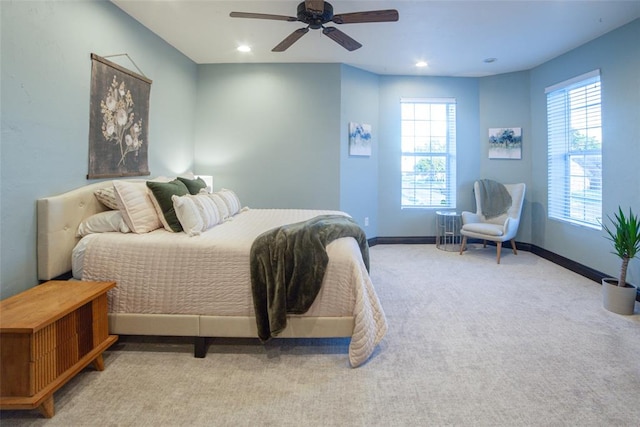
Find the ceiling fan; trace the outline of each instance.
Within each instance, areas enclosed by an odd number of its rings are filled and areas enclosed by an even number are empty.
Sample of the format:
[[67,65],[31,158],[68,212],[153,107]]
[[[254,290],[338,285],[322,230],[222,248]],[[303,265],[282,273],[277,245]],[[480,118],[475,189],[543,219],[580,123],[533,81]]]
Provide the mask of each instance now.
[[279,15],[241,12],[231,12],[229,17],[275,20],[294,22],[298,21],[307,24],[308,27],[297,29],[271,50],[275,52],[283,52],[311,29],[322,29],[323,34],[327,36],[349,51],[353,51],[361,47],[361,44],[343,32],[332,26],[327,27],[323,25],[331,22],[335,24],[365,23],[378,22],[391,22],[398,21],[399,17],[398,11],[393,9],[357,12],[334,15],[332,5],[326,1],[318,0],[306,0],[297,5],[297,17]]

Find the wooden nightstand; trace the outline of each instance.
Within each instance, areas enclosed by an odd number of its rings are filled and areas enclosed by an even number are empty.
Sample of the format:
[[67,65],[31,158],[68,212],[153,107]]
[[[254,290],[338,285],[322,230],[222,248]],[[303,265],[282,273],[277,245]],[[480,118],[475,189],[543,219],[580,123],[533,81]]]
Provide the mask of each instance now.
[[0,302],[0,360],[1,364],[0,391],[0,409],[38,409],[47,419],[54,415],[53,393],[91,362],[96,370],[104,370],[102,353],[117,340],[117,336],[108,334],[107,305],[107,291],[116,286],[116,282],[49,281]]

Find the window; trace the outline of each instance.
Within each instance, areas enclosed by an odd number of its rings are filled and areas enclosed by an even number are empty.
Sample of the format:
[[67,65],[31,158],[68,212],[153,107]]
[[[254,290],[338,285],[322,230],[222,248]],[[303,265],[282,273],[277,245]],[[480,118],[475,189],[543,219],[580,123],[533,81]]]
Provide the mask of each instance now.
[[456,106],[455,99],[401,99],[401,208],[427,208],[431,207],[456,208],[456,155]]
[[602,135],[600,74],[597,70],[546,89],[547,97],[548,141],[548,216],[551,218],[600,229],[602,194]]

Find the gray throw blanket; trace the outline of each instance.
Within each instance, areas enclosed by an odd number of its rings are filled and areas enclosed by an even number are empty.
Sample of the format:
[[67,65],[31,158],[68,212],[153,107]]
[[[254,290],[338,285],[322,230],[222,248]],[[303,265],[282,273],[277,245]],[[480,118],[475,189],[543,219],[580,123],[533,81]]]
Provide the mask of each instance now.
[[340,215],[321,215],[309,220],[272,229],[258,236],[252,245],[250,260],[251,277],[254,307],[259,338],[264,342],[281,332],[286,326],[286,314],[303,314],[310,308],[320,290],[328,262],[326,247],[333,240],[344,237],[354,237],[359,245],[366,268],[369,270],[369,250],[365,233],[353,219]]
[[512,200],[511,196],[504,185],[495,181],[487,179],[483,179],[479,181],[480,198],[482,207],[482,213],[485,217],[490,218],[499,216],[508,211],[512,204]]

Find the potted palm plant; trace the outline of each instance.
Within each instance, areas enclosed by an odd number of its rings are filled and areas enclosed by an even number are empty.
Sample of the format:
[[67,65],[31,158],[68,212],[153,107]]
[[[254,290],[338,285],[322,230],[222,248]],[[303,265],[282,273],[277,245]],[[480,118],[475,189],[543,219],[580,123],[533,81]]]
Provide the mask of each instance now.
[[640,221],[637,215],[634,215],[631,208],[627,217],[619,206],[618,212],[614,216],[614,218],[608,217],[612,224],[612,228],[603,223],[603,228],[607,234],[606,238],[612,242],[614,249],[613,253],[621,259],[621,266],[620,273],[618,278],[603,278],[602,282],[603,304],[604,308],[615,313],[625,315],[629,315],[633,314],[636,297],[636,288],[626,282],[627,271],[630,260],[637,256],[640,251]]

